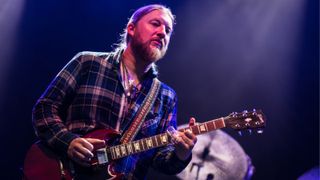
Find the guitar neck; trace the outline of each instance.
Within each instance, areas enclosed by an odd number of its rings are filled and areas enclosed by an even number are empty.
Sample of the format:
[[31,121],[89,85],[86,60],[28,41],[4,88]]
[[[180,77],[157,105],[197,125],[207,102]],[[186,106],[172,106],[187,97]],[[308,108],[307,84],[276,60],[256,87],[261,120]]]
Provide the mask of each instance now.
[[[163,133],[147,138],[145,138],[127,143],[109,147],[107,151],[109,151],[112,159],[114,160],[131,155],[137,153],[145,151],[158,147],[165,146],[171,143],[171,136],[167,133]],[[225,122],[225,118],[219,118],[195,125],[195,126],[180,129],[177,131],[183,132],[189,130],[190,130],[194,133],[193,134],[197,135],[209,132],[218,129],[226,127]]]
[[202,123],[198,124],[194,126],[183,128],[178,130],[182,132],[189,130],[191,130],[193,134],[197,135],[205,133],[218,129],[226,127],[225,122],[224,123],[225,118],[221,118],[212,120]]

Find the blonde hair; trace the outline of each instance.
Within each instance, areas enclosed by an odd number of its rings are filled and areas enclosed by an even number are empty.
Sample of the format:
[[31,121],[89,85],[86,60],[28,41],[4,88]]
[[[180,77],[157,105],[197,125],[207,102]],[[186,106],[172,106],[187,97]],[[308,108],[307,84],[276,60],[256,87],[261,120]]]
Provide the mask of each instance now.
[[126,48],[129,41],[130,41],[130,37],[128,35],[127,29],[128,25],[132,23],[132,24],[136,25],[141,18],[152,11],[157,10],[161,10],[168,14],[171,19],[173,23],[174,26],[175,22],[175,16],[174,16],[169,8],[163,5],[159,4],[153,4],[145,6],[144,6],[138,9],[133,13],[124,29],[122,34],[120,34],[119,44],[116,44],[116,50],[126,49],[124,48]]

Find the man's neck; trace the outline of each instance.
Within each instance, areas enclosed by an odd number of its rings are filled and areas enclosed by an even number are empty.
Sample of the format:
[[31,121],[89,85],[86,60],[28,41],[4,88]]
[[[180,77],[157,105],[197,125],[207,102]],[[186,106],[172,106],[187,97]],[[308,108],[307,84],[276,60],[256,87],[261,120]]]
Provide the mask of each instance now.
[[150,69],[151,65],[151,64],[144,61],[133,53],[132,49],[129,45],[124,51],[122,55],[122,60],[123,62],[130,74],[136,80],[141,81],[144,74]]

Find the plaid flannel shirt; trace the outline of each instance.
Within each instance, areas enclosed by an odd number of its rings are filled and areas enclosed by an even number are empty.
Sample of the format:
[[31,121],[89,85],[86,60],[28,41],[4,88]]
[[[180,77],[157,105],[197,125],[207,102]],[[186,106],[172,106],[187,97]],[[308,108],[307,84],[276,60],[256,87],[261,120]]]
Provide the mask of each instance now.
[[[68,147],[71,141],[76,138],[86,134],[90,131],[101,127],[115,129],[119,114],[121,97],[124,92],[120,72],[120,58],[122,51],[109,53],[91,52],[82,52],[77,54],[57,75],[37,102],[33,109],[33,123],[37,136],[62,155],[66,155]],[[180,161],[175,154],[173,146],[169,146],[151,150],[124,158],[117,163],[115,167],[117,171],[122,172],[131,177],[141,179],[145,177],[147,170],[150,166],[166,174],[175,174],[183,170],[191,160],[191,156],[187,161]],[[155,135],[166,131],[169,126],[174,126],[176,129],[176,120],[177,98],[175,92],[169,87],[161,82],[160,90],[154,105],[148,114],[140,130],[135,139],[138,139]],[[121,121],[120,128],[120,132],[125,131],[130,124],[151,87],[152,79],[157,77],[155,71],[151,68],[145,75],[142,87],[132,99],[129,107],[127,113]]]

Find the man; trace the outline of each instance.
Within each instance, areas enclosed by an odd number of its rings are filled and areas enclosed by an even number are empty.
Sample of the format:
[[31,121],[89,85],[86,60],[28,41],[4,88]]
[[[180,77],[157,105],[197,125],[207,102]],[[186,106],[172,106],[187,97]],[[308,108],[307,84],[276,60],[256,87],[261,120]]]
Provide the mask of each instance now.
[[[65,155],[83,167],[90,166],[90,160],[93,156],[94,147],[106,145],[104,140],[92,138],[86,138],[82,136],[96,129],[102,128],[115,130],[123,135],[128,129],[136,116],[139,108],[152,86],[153,79],[158,77],[154,64],[166,54],[174,24],[174,17],[169,9],[161,5],[154,4],[142,7],[134,12],[127,25],[124,32],[122,42],[115,51],[110,53],[84,52],[78,54],[65,66],[52,82],[36,104],[33,111],[33,121],[36,132],[40,138],[61,155]],[[173,137],[175,144],[132,155],[115,162],[114,169],[117,173],[124,173],[125,178],[144,179],[149,166],[166,174],[175,174],[183,170],[191,160],[191,151],[196,142],[196,136],[187,130],[185,133],[179,132]],[[136,136],[135,140],[166,132],[170,126],[176,127],[177,98],[175,92],[162,82],[160,88],[153,105]],[[191,118],[189,123],[194,124],[196,119]]]

